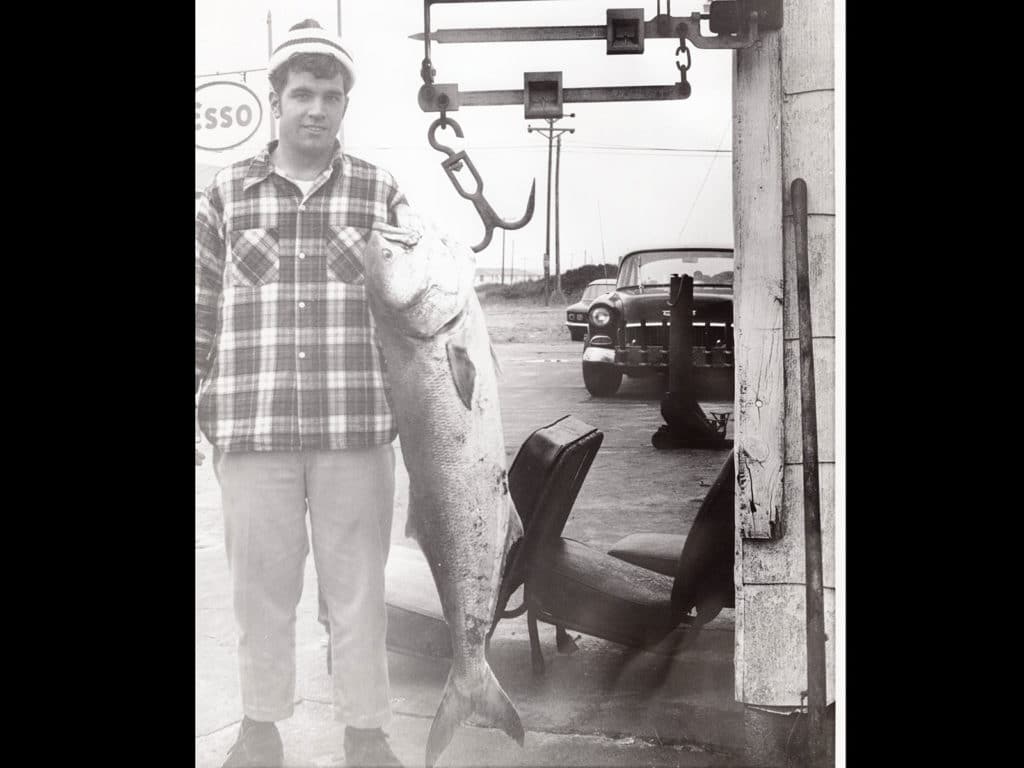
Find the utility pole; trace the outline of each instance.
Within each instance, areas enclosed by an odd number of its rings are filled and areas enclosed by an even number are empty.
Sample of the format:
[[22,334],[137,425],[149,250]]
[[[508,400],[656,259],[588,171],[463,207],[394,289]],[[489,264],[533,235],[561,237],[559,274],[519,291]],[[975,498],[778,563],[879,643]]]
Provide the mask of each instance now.
[[505,281],[505,264],[506,242],[506,238],[507,230],[502,229],[502,254],[501,277],[501,284],[504,285]]
[[555,293],[559,302],[562,303],[564,299],[561,289],[560,274],[561,276],[560,253],[559,194],[561,134],[557,138],[555,183]]
[[[549,306],[551,293],[549,289],[550,271],[550,236],[551,214],[551,175],[553,140],[557,135],[559,155],[561,143],[560,138],[563,133],[574,133],[575,128],[566,128],[554,129],[554,123],[561,118],[545,118],[549,128],[540,128],[528,125],[528,133],[536,132],[546,136],[548,140],[547,218],[544,260],[544,275],[545,305]],[[559,242],[557,200],[558,178],[556,173],[555,189],[556,201],[556,290],[561,294],[560,283]],[[576,117],[573,112],[566,117]]]
[[[337,0],[336,7],[337,5],[337,32],[339,39],[342,35],[342,15],[341,0]],[[344,148],[345,142],[345,132],[344,121],[339,125],[338,138],[340,143]]]
[[[266,24],[267,22],[268,58],[268,63],[273,54],[272,31],[272,16],[270,11],[268,9]],[[270,140],[272,141],[276,139],[276,124],[273,116],[271,115],[268,121],[270,125]]]

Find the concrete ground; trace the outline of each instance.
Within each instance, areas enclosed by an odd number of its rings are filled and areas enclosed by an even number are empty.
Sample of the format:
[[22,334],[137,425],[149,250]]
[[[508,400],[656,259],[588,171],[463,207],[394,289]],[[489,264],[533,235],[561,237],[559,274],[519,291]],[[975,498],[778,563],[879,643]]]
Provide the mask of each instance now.
[[[733,700],[733,612],[727,609],[683,652],[671,658],[643,652],[635,653],[600,639],[577,635],[578,650],[570,655],[556,652],[553,627],[541,624],[541,643],[548,666],[539,677],[531,671],[525,616],[500,622],[488,653],[493,670],[519,711],[527,734],[523,749],[498,730],[463,725],[438,764],[457,766],[738,766],[743,747],[743,707]],[[593,400],[583,387],[580,372],[581,343],[501,344],[495,346],[503,368],[500,397],[509,459],[532,431],[568,413],[601,429],[606,436],[563,533],[602,551],[626,534],[638,531],[685,533],[728,450],[655,450],[649,439],[663,421],[659,411],[660,380],[625,380],[618,396]],[[235,738],[241,716],[235,652],[235,639],[218,488],[209,462],[210,446],[202,445],[208,461],[196,471],[196,768],[217,768]],[[343,724],[333,721],[324,631],[317,622],[316,577],[311,557],[297,618],[297,679],[295,716],[280,724],[288,766],[341,766]],[[388,730],[395,751],[407,766],[423,766],[426,739],[447,674],[448,660],[389,653],[394,719]],[[392,548],[417,546],[404,538],[407,478],[399,455]],[[702,401],[705,411],[731,411],[732,401]]]

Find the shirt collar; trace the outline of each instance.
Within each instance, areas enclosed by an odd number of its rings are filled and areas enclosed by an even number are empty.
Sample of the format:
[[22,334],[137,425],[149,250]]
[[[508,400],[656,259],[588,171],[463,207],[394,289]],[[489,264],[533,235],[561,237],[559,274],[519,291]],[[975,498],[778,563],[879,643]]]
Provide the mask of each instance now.
[[[267,178],[273,172],[274,167],[271,161],[271,154],[278,144],[276,139],[269,142],[251,161],[243,183],[243,191],[247,191],[251,187]],[[331,173],[342,166],[344,155],[339,141],[335,138],[332,156],[329,166]]]

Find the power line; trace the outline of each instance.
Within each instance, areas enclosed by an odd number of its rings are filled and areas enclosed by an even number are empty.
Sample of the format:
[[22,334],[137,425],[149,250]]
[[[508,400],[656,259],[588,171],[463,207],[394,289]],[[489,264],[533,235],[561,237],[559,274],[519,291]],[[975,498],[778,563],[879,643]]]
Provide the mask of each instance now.
[[[679,232],[676,239],[680,241],[688,225],[690,218],[701,195],[717,156],[714,156],[710,161],[706,172],[696,195],[691,205],[683,225]],[[724,139],[728,125],[727,123],[718,142],[719,148]]]
[[[687,153],[719,155],[732,154],[732,150],[689,148],[636,147],[609,145],[596,145],[578,144],[565,148],[567,152],[583,153],[595,151],[612,153],[621,152],[673,153]],[[407,145],[376,146],[368,145],[351,145],[350,149],[385,151],[412,151],[428,148],[418,145],[413,146]],[[473,151],[498,151],[523,150],[540,151],[536,145],[481,145],[473,147]]]
[[640,150],[666,152],[695,152],[717,154],[730,154],[733,150],[678,147],[666,147],[644,146],[601,144],[593,144],[581,143],[573,146],[601,149],[631,150]]
[[251,72],[255,72],[266,71],[267,67],[262,67],[258,68],[253,68],[231,71],[217,72],[201,74],[196,74],[194,78],[202,78],[238,74],[245,74]]

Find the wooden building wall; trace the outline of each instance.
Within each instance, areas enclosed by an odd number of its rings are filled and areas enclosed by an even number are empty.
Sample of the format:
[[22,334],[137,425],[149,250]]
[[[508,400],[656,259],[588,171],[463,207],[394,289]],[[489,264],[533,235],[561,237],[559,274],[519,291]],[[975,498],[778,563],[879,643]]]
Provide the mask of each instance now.
[[783,29],[763,34],[760,42],[735,54],[734,85],[734,200],[736,263],[736,396],[737,518],[736,699],[747,704],[784,708],[798,706],[807,687],[800,379],[794,234],[788,189],[795,178],[804,178],[808,189],[808,243],[817,411],[828,669],[827,698],[834,700],[835,574],[834,468],[835,464],[835,332],[834,39],[833,0],[785,0]]

